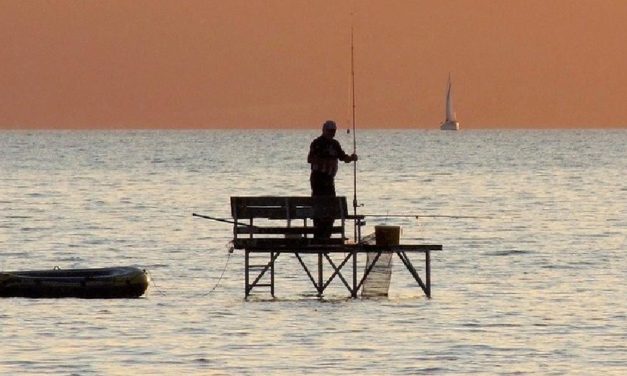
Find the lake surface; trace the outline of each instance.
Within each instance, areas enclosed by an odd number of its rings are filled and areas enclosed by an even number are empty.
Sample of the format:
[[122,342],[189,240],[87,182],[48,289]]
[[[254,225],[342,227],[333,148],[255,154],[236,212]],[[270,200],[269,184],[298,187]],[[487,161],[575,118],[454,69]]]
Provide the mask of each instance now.
[[[348,299],[344,286],[336,280],[322,299],[316,298],[311,285],[294,256],[282,255],[277,266],[276,299],[261,291],[244,301],[242,252],[228,253],[231,225],[192,217],[193,212],[219,217],[230,217],[230,195],[309,195],[307,149],[318,131],[0,131],[0,270],[102,267],[128,264],[146,269],[154,279],[146,295],[136,300],[0,299],[0,374],[126,375],[131,374],[459,374],[627,375],[627,242],[627,131],[357,131],[357,194],[360,214],[421,214],[422,218],[369,218],[366,234],[378,223],[402,226],[402,242],[444,244],[444,251],[432,253],[432,299],[427,299],[399,261],[395,260],[389,299]],[[342,164],[336,180],[337,191],[353,200],[353,166]],[[338,138],[348,152],[352,151],[352,136],[338,130]],[[428,215],[478,216],[483,218],[435,218]]]

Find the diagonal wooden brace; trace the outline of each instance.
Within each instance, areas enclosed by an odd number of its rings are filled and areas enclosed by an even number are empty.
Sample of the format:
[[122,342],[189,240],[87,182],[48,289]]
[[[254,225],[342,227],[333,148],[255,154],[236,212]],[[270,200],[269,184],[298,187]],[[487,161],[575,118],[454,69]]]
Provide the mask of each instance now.
[[404,251],[395,251],[404,264],[405,266],[412,275],[416,281],[422,289],[426,296],[430,298],[430,270],[429,265],[430,261],[429,256],[429,252],[427,251],[425,252],[426,262],[426,279],[427,283],[425,284],[422,280],[408,257]]
[[[247,297],[255,286],[256,286],[264,275],[269,269],[273,268],[274,263],[281,253],[282,252],[274,252],[272,255],[270,260],[259,273],[259,274],[253,282],[249,284],[249,251],[246,254],[245,266],[245,270],[246,278],[245,277],[246,287],[245,296]],[[272,275],[270,284],[272,292],[272,295],[274,295],[274,276]]]
[[348,261],[352,256],[352,253],[349,253],[340,264],[338,268],[333,261],[326,252],[324,255],[329,263],[333,268],[334,272],[329,278],[322,288],[322,292],[328,286],[335,277],[337,275],[341,280],[351,294],[351,296],[355,293],[341,273],[341,270]]

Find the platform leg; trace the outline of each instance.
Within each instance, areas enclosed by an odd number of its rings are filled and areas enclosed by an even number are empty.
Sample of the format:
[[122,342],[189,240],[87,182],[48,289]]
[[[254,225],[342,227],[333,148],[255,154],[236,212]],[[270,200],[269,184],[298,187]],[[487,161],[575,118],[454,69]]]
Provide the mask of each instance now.
[[318,253],[318,285],[317,283],[318,296],[321,297],[322,295],[323,277],[323,257],[322,253]]
[[249,251],[245,249],[245,298],[247,298],[249,294],[250,290],[249,289]]
[[271,295],[274,299],[275,296],[274,291],[274,286],[275,266],[275,256],[274,258],[275,253],[271,251],[270,257],[271,256],[270,261],[271,259],[270,272],[270,285]]
[[431,288],[430,267],[430,252],[426,250],[425,255],[425,259],[426,289],[426,293],[427,297],[431,298]]
[[353,279],[352,298],[357,298],[357,252],[352,252],[353,264],[352,262],[353,275]]

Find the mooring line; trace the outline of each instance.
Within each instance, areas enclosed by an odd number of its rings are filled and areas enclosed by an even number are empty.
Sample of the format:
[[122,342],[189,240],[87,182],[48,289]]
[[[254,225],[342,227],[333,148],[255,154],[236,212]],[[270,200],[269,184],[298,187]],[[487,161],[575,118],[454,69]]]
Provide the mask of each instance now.
[[208,295],[217,289],[217,288],[220,284],[223,277],[227,269],[231,255],[232,254],[234,249],[233,243],[231,240],[228,244],[228,252],[227,259],[225,263],[224,267],[218,280],[211,290],[201,296],[205,296]]
[[153,285],[156,290],[160,295],[165,296],[165,293],[162,292],[157,285],[155,280],[150,271],[145,269],[143,270],[148,274],[149,278]]

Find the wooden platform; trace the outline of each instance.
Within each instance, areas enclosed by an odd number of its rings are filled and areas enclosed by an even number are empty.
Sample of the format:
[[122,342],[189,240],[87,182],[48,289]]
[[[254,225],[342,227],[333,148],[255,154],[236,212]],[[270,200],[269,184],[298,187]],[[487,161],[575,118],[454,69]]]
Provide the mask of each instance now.
[[[234,235],[233,244],[235,249],[243,250],[245,255],[245,297],[249,296],[254,288],[268,287],[271,295],[275,297],[275,265],[279,256],[285,253],[295,255],[317,292],[318,296],[322,296],[327,287],[337,278],[347,289],[351,297],[356,298],[361,287],[383,253],[392,253],[398,256],[427,297],[431,297],[431,282],[430,251],[442,251],[442,245],[432,244],[406,244],[387,246],[360,243],[361,227],[364,223],[364,216],[352,216],[348,214],[345,196],[333,197],[328,196],[314,197],[253,196],[231,198],[231,209],[234,222],[233,231]],[[331,230],[333,237],[324,239],[313,238],[314,229],[312,223],[315,218],[334,219],[336,223]],[[424,281],[420,276],[407,254],[424,254]],[[359,253],[374,253],[375,257],[368,268],[357,266]],[[346,231],[347,222],[352,222],[357,240],[356,244],[347,244]],[[316,269],[312,270],[305,262],[302,256],[307,254],[317,255]],[[252,254],[264,254],[268,256],[263,263],[250,264]],[[327,263],[334,271],[328,276],[324,274],[324,267]],[[347,263],[352,266],[350,276],[342,274]]]

